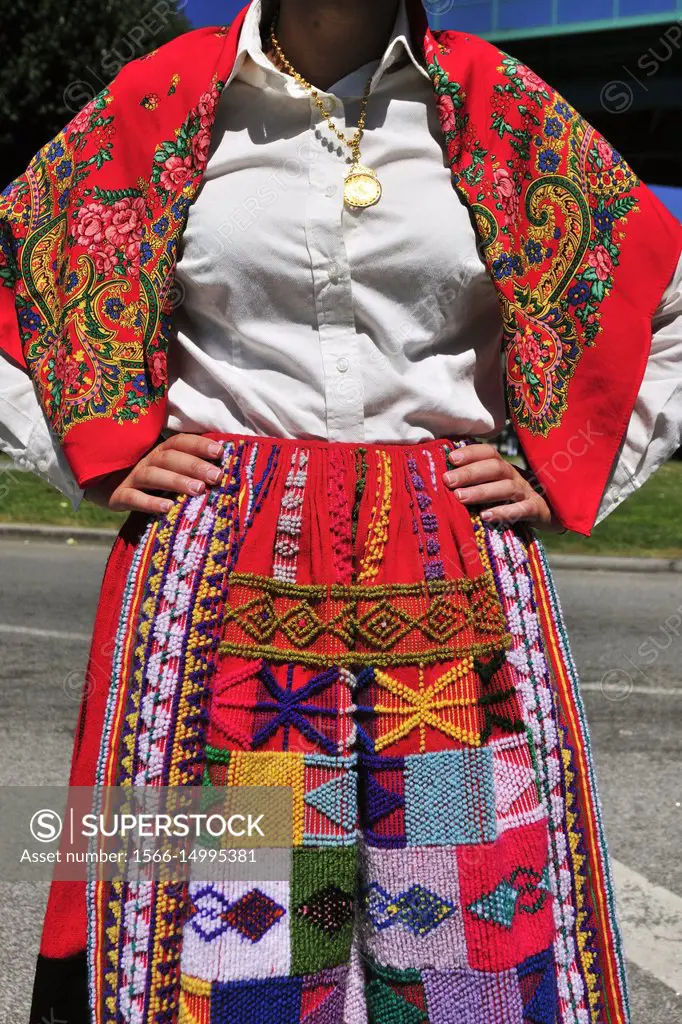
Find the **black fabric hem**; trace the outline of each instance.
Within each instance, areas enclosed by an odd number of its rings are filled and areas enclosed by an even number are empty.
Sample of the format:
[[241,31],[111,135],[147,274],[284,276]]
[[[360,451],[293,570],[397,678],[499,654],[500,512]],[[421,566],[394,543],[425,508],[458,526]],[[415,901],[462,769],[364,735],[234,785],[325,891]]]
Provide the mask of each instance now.
[[88,1002],[87,967],[86,953],[84,951],[71,957],[61,959],[49,958],[39,955],[37,963],[29,1024],[90,1024],[90,1016]]

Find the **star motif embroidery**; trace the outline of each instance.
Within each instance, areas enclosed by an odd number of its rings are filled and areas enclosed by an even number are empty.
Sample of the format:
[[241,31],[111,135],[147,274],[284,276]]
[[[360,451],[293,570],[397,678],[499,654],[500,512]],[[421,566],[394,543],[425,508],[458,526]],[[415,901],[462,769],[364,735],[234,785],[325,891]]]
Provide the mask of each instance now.
[[[221,687],[214,700],[212,715],[218,723],[223,718],[228,729],[233,710],[247,708],[255,714],[255,719],[259,724],[250,740],[251,748],[260,748],[283,729],[282,750],[289,750],[291,729],[297,731],[316,748],[330,755],[338,754],[344,733],[350,732],[350,726],[346,729],[340,719],[348,716],[353,709],[350,699],[350,682],[352,678],[348,670],[332,667],[314,675],[298,688],[294,688],[294,673],[299,667],[289,663],[286,668],[286,681],[284,685],[279,682],[268,664],[263,660],[251,664],[248,672],[238,668],[233,674],[222,677]],[[248,704],[235,693],[237,686],[254,679],[259,680],[267,694]]]
[[368,705],[357,704],[357,713],[377,717],[377,727],[373,734],[375,753],[380,751],[419,730],[419,752],[427,751],[426,732],[428,726],[451,738],[473,746],[481,746],[481,716],[478,709],[479,697],[477,681],[473,674],[473,659],[465,658],[426,686],[423,666],[418,668],[418,685],[416,689],[378,669],[365,669],[358,677],[358,687],[374,685],[387,693],[389,699],[385,702],[378,700]]

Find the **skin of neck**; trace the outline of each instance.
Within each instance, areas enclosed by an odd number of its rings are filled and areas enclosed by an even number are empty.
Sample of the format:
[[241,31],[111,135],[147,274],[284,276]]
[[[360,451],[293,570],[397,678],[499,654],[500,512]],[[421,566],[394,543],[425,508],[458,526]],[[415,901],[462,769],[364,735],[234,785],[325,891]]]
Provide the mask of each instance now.
[[[323,90],[369,61],[380,59],[390,38],[401,0],[280,0],[275,29],[281,48],[296,71],[317,88]],[[262,31],[267,46],[273,15],[277,10],[277,4],[267,3],[263,5]]]

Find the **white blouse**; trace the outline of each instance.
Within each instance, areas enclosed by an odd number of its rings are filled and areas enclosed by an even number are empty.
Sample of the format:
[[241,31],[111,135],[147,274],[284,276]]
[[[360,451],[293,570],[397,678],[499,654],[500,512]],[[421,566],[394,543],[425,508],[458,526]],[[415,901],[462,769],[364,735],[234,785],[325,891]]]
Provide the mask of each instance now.
[[[378,206],[354,212],[344,207],[342,185],[350,151],[337,142],[308,92],[271,64],[260,46],[260,0],[254,0],[246,17],[234,70],[220,100],[204,185],[189,214],[176,276],[176,336],[169,353],[168,431],[215,431],[364,442],[412,442],[453,434],[492,436],[504,426],[505,413],[500,351],[502,324],[494,286],[477,251],[476,236],[467,211],[452,188],[430,78],[411,46],[404,4],[382,59],[363,66],[320,94],[338,128],[354,134],[362,92],[373,76],[361,160],[377,170],[384,192]],[[679,447],[682,422],[682,265],[657,314],[651,358],[627,435],[600,510],[600,519],[637,487]],[[27,376],[6,360],[0,363],[0,448],[62,489],[77,504],[81,494],[39,408]]]

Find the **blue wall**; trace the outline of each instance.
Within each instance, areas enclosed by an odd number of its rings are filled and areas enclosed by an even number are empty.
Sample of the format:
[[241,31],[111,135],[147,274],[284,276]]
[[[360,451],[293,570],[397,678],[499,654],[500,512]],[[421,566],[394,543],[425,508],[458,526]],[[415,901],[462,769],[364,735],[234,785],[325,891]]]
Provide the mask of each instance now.
[[[670,23],[682,18],[682,0],[423,0],[434,25],[483,34],[505,35],[509,33],[520,34],[529,31],[565,31],[592,24],[615,25],[657,21]],[[195,26],[228,23],[248,0],[187,0],[185,11]]]
[[[247,5],[248,0],[187,0],[185,11],[191,22],[197,27],[208,25],[228,23],[241,8]],[[434,11],[443,10],[446,5],[450,6],[450,0],[424,0],[427,10]],[[436,22],[436,16],[432,16],[431,21]]]
[[248,0],[188,0],[184,12],[195,27],[218,24],[224,24],[229,23],[236,13],[247,4]]
[[682,18],[682,0],[425,0],[426,6],[432,8],[434,24],[444,28],[454,28],[479,34],[493,35],[497,38],[514,35],[527,35],[529,31],[544,35],[556,32],[574,31],[578,27],[614,27],[655,22],[671,24]]

